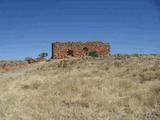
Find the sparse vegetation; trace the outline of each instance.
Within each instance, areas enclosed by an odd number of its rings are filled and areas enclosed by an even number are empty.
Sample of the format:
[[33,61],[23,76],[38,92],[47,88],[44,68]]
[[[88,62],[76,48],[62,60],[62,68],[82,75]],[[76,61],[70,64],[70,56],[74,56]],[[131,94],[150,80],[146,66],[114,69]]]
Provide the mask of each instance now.
[[89,57],[83,57],[79,59],[54,60],[41,64],[34,64],[28,67],[24,67],[23,69],[14,71],[11,73],[0,73],[0,120],[3,116],[4,120],[68,120],[138,120],[160,120],[160,61],[160,56],[144,56],[146,55],[138,56],[118,56],[120,55],[106,58],[96,59]]
[[27,57],[26,56],[25,61],[33,60],[33,58],[31,57]]
[[27,60],[28,64],[38,63],[41,62],[45,61],[49,61],[50,60],[46,60],[46,58],[48,55],[48,53],[43,52],[41,53],[40,53],[36,59],[34,59],[30,57],[26,57],[25,60],[26,62]]
[[36,59],[45,59],[48,55],[48,53],[44,52],[41,53],[37,56],[40,56]]
[[98,52],[96,51],[91,51],[91,53],[90,51],[88,55],[92,57],[98,57]]
[[116,67],[121,67],[122,66],[122,62],[116,61],[114,63],[115,68]]

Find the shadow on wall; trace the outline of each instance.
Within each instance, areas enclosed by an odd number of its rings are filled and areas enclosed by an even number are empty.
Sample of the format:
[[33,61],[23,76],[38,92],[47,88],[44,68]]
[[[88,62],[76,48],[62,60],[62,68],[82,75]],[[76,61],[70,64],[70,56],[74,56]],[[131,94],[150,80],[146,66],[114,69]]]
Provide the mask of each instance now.
[[67,54],[69,56],[74,56],[74,51],[70,49],[68,49]]

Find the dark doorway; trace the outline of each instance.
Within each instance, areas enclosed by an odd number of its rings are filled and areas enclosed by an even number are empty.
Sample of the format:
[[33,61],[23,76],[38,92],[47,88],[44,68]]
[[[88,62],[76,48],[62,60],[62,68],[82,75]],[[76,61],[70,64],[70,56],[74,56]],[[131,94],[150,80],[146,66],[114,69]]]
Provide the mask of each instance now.
[[88,48],[86,47],[84,47],[83,50],[87,56],[88,53]]
[[86,52],[88,52],[88,48],[86,47],[85,47],[82,49]]
[[68,49],[70,50],[67,51],[67,55],[72,56],[74,56],[74,54],[73,50]]

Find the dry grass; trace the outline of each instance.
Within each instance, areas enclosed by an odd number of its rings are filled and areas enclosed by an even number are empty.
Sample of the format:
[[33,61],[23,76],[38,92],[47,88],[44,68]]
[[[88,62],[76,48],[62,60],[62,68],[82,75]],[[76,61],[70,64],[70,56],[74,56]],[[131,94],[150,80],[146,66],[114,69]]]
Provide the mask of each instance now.
[[0,61],[0,73],[3,73],[7,71],[4,69],[5,64],[6,65],[10,66],[9,67],[12,71],[22,68],[23,70],[24,66],[27,66],[27,62],[23,61],[6,61],[2,60],[4,61]]
[[160,57],[156,56],[146,56],[134,57],[121,57],[101,58],[97,59],[87,58],[64,60],[55,60],[50,62],[37,65],[33,65],[23,70],[0,74],[0,120],[159,120],[160,118]]

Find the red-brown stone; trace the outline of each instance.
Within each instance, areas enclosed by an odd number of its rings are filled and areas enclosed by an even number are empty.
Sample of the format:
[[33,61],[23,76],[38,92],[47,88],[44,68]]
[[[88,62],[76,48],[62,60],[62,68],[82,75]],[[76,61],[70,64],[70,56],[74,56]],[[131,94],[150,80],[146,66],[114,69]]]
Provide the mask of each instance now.
[[88,53],[93,51],[97,51],[98,55],[101,56],[110,55],[110,46],[111,45],[100,42],[93,42],[79,43],[75,42],[74,44],[74,42],[70,43],[63,43],[57,42],[52,44],[52,58],[55,59],[60,59],[72,57],[79,57],[88,55]]

